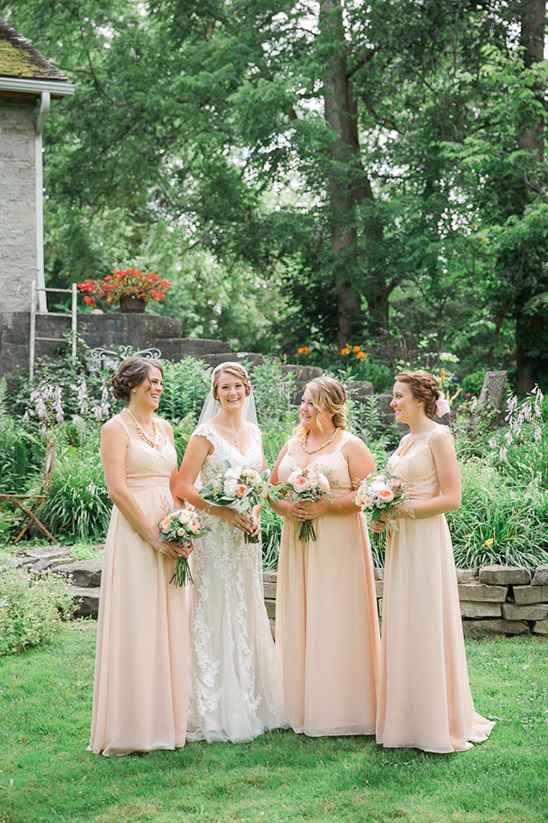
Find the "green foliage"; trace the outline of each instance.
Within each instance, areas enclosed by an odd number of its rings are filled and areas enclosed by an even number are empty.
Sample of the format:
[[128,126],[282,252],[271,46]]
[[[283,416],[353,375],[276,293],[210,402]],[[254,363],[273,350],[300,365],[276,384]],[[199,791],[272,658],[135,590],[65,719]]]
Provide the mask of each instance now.
[[495,563],[531,569],[548,563],[548,497],[546,492],[537,489],[533,492],[525,491],[504,480],[488,465],[470,462],[462,468],[463,490],[463,505],[459,511],[448,513],[447,517],[452,535],[455,561],[458,568],[474,568]]
[[61,446],[56,457],[49,496],[41,512],[41,518],[53,534],[82,541],[96,541],[105,539],[112,507],[107,491],[97,441],[95,449],[83,449],[68,445]]
[[0,382],[0,492],[21,492],[24,488],[26,479],[34,470],[38,470],[43,456],[43,444],[40,439],[25,428],[15,419],[8,414],[6,408],[6,398],[7,388],[6,383],[3,378]]
[[283,524],[283,518],[276,514],[269,506],[265,506],[261,513],[262,564],[263,570],[268,571],[276,571],[277,569],[282,528]]
[[293,398],[295,391],[295,381],[292,373],[284,371],[277,360],[273,358],[265,358],[264,363],[254,368],[251,377],[257,411],[258,421],[262,434],[266,466],[272,468],[281,449],[298,423],[298,410],[293,404]]
[[160,414],[170,421],[180,421],[186,418],[192,419],[196,424],[210,386],[210,377],[203,362],[187,356],[178,362],[167,362],[163,364],[164,372],[164,379],[163,390],[160,403]]
[[74,611],[74,602],[64,579],[50,572],[31,574],[8,563],[3,563],[0,567],[0,656],[13,654],[48,641],[59,626],[60,621],[70,619]]

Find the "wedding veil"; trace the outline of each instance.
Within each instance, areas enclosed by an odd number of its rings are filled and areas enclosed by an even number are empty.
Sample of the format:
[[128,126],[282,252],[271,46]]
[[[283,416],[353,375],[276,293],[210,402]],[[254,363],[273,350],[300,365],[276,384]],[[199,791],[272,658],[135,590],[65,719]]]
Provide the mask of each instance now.
[[[239,363],[235,361],[226,361],[215,367],[212,372],[210,389],[201,412],[198,425],[205,423],[212,419],[220,410],[220,402],[213,397],[213,383],[215,375],[219,372],[224,370],[228,366],[237,366],[249,378],[247,370]],[[251,388],[250,395],[245,398],[242,410],[242,421],[252,423],[257,426],[257,416],[255,402],[253,394],[253,389]]]

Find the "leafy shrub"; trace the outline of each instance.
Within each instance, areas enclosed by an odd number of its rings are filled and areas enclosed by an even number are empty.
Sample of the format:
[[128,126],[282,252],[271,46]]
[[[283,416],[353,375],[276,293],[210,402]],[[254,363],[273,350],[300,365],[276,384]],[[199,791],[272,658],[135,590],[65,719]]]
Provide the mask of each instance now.
[[9,415],[6,410],[6,403],[7,385],[3,378],[0,382],[0,441],[1,445],[0,456],[0,491],[5,492],[20,491],[28,474],[39,469],[43,457],[44,445],[38,437],[30,432],[18,421]]
[[262,554],[262,562],[264,571],[274,571],[277,569],[281,534],[283,523],[283,518],[274,512],[269,506],[265,506],[261,513]]
[[485,464],[470,462],[462,468],[463,490],[463,505],[459,511],[447,513],[447,517],[452,535],[455,561],[458,568],[474,568],[495,563],[530,568],[548,563],[548,497],[546,492],[538,489],[532,491],[520,489],[507,482],[491,467]]
[[54,468],[49,496],[41,512],[41,518],[53,534],[83,541],[104,540],[108,527],[112,505],[109,499],[102,465],[98,450],[80,450],[73,446],[64,445],[58,451]]
[[171,422],[182,420],[190,415],[195,425],[210,387],[210,376],[203,361],[188,357],[176,363],[168,362],[163,363],[164,375],[164,381],[159,413]]
[[0,656],[17,653],[22,650],[49,640],[61,620],[69,620],[74,612],[75,606],[65,580],[50,572],[30,574],[7,563],[0,566]]

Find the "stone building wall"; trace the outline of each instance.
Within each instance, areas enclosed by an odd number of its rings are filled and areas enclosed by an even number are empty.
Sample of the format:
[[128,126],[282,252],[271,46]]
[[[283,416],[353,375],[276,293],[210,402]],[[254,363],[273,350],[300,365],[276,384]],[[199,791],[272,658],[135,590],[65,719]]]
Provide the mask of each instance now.
[[0,311],[5,312],[16,312],[29,311],[31,299],[31,282],[37,275],[35,175],[35,101],[20,100],[16,98],[0,97]]

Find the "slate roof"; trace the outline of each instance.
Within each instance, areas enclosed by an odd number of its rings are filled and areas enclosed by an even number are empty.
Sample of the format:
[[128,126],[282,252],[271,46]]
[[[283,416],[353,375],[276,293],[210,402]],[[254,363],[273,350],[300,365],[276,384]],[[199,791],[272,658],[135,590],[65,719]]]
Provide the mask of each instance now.
[[42,56],[40,52],[22,35],[0,17],[0,77],[8,77],[20,79],[67,81],[67,77],[60,72]]

